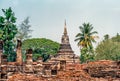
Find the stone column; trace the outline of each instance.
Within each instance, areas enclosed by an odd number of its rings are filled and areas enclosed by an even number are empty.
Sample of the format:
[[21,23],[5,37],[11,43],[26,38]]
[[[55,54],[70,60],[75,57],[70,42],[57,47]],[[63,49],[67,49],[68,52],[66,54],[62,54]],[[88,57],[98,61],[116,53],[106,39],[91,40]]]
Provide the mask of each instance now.
[[17,55],[16,62],[20,65],[24,64],[23,63],[22,56],[22,52],[21,48],[22,44],[21,40],[17,40],[17,47],[16,51]]
[[2,58],[3,50],[3,42],[4,41],[0,40],[0,66],[2,62]]
[[7,55],[3,54],[3,42],[4,41],[0,40],[0,64],[4,64],[3,65],[7,64]]
[[26,52],[26,63],[28,64],[32,64],[33,63],[32,54],[32,49],[28,49]]
[[0,66],[1,70],[0,75],[0,79],[7,79],[7,55],[4,55],[3,52],[3,42],[4,41],[0,40]]
[[33,65],[32,54],[32,49],[28,49],[26,53],[26,63],[24,69],[25,67],[25,72],[27,73],[31,73],[29,74],[33,73],[33,67],[32,63]]

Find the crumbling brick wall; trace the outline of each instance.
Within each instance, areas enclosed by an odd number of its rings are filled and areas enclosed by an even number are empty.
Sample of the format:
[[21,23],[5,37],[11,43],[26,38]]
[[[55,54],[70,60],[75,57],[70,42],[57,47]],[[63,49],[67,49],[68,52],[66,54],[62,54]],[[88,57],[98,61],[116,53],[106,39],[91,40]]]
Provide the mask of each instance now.
[[103,61],[90,62],[88,63],[86,69],[85,67],[86,72],[87,72],[93,77],[104,77],[102,78],[107,77],[109,77],[107,76],[114,78],[118,77],[119,79],[120,77],[120,67],[119,62],[112,61],[106,60],[101,60]]

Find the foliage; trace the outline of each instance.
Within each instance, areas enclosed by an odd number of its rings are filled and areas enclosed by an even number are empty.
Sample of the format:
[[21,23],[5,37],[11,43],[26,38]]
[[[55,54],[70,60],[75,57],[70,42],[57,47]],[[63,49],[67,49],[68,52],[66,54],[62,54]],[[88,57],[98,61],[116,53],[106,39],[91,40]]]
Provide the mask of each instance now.
[[83,62],[81,63],[88,61],[86,60],[90,60],[94,58],[91,56],[93,56],[92,52],[93,54],[93,44],[92,43],[97,41],[95,41],[95,37],[97,37],[98,36],[94,36],[92,35],[97,34],[97,31],[93,31],[93,27],[92,24],[88,23],[83,23],[83,25],[79,27],[80,31],[81,32],[77,34],[76,37],[75,41],[78,41],[78,46],[82,47],[81,48],[81,55],[80,60],[84,60],[80,62]]
[[7,54],[8,58],[8,61],[14,61],[15,60],[15,56],[14,47],[15,47],[13,41],[13,39],[17,33],[17,29],[15,24],[14,24],[16,21],[16,17],[14,16],[14,12],[10,9],[12,8],[7,8],[9,9],[2,9],[2,10],[4,14],[4,16],[0,16],[0,40],[3,40],[4,44],[4,48],[3,46],[4,50],[4,54]]
[[104,41],[108,40],[109,39],[109,35],[107,34],[105,35],[104,36]]
[[46,61],[52,53],[52,55],[55,55],[56,54],[58,50],[60,45],[59,44],[59,43],[53,41],[48,39],[42,38],[35,38],[31,39],[28,39],[24,41],[23,40],[23,44],[22,47],[24,51],[27,49],[32,48],[33,50],[33,60],[37,60],[37,59],[39,56],[43,57],[43,61]]
[[80,59],[81,63],[92,61],[94,61],[95,57],[94,59],[95,56],[94,51],[91,50],[91,51],[84,47],[84,48],[81,49],[81,54]]
[[113,42],[120,42],[120,36],[118,32],[117,35],[111,38]]
[[119,39],[120,41],[120,36],[116,36],[108,40],[105,40],[101,42],[100,43],[96,48],[96,54],[97,54],[95,58],[97,60],[120,60],[120,44]]
[[83,26],[81,26],[79,27],[80,31],[81,32],[77,34],[76,37],[75,41],[78,41],[78,46],[85,47],[89,49],[92,49],[93,45],[92,46],[92,42],[97,42],[95,40],[95,36],[92,35],[97,34],[97,31],[93,31],[92,32],[93,28],[92,24],[86,23],[84,23]]
[[30,33],[31,35],[32,30],[30,29],[31,25],[29,25],[29,17],[27,17],[19,26],[18,33],[16,37],[22,40],[24,40],[30,38],[31,37]]

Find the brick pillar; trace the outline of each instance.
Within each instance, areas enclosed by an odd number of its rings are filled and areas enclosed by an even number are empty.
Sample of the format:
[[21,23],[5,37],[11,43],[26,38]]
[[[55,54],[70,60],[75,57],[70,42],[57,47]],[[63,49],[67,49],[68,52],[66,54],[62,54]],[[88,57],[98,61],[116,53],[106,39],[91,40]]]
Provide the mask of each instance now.
[[33,67],[32,63],[33,65],[32,54],[32,49],[28,49],[26,52],[26,63],[24,69],[25,67],[25,72],[29,74],[30,72],[30,74],[33,73]]
[[0,79],[7,79],[7,55],[4,55],[3,52],[3,42],[4,41],[0,40],[0,68],[1,70],[0,75]]
[[2,54],[1,59],[1,63],[2,65],[6,65],[7,63],[7,55]]
[[23,63],[22,56],[22,52],[21,48],[22,44],[21,40],[17,40],[17,45],[16,54],[17,52],[16,62],[20,65],[24,64]]
[[4,41],[0,40],[0,64],[4,64],[2,65],[7,64],[7,55],[4,55],[3,52],[3,42]]
[[43,61],[42,57],[39,56],[37,60],[38,63],[42,63]]
[[32,49],[28,49],[26,52],[26,63],[28,64],[32,64],[33,63],[32,54]]
[[0,65],[2,63],[2,59],[3,49],[3,42],[4,41],[0,40]]

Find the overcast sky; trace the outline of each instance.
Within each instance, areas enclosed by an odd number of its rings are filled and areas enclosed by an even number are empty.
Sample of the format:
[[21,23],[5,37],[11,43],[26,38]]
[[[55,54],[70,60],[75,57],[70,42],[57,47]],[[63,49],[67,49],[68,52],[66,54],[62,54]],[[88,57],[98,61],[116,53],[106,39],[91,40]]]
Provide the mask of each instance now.
[[70,38],[70,42],[72,47],[75,52],[75,53],[79,55],[79,49],[77,46],[77,42],[74,42],[75,36],[79,31],[79,26],[80,26],[85,22],[89,22],[94,25],[94,30],[98,31],[100,39],[97,39],[97,41],[101,40],[105,34],[109,34],[110,36],[114,36],[117,34],[115,33],[120,33],[120,0],[0,0],[0,15],[3,15],[1,9],[5,9],[9,7],[12,7],[12,9],[15,13],[15,15],[17,18],[17,25],[21,23],[28,15],[30,18],[31,29],[34,30],[32,34],[32,37],[35,38],[47,38],[56,41],[60,43],[61,41],[61,37],[63,33],[64,25],[64,20],[66,19],[68,33]]

